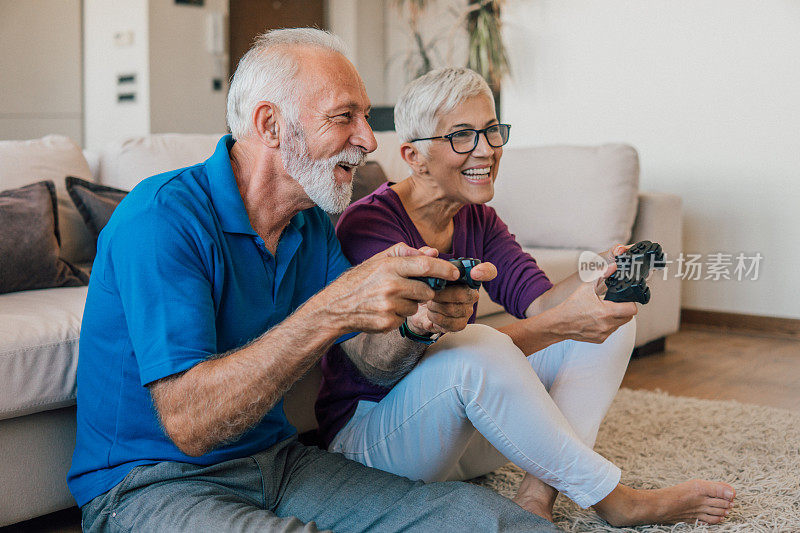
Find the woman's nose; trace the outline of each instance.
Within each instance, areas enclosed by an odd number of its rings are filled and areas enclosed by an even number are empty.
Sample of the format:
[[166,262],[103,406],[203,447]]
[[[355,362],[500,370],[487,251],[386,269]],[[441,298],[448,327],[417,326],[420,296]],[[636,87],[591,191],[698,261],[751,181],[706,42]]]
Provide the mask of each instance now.
[[481,157],[486,157],[490,156],[494,153],[494,149],[492,147],[488,142],[485,131],[482,133],[478,134],[478,141],[476,146],[473,151],[473,155]]

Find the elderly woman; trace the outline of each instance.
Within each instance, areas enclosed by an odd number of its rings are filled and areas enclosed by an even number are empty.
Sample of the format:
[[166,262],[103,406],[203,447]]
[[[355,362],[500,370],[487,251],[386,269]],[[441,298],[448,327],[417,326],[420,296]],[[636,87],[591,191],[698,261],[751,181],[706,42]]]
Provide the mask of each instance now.
[[[613,525],[695,521],[719,524],[730,510],[735,491],[727,484],[696,480],[660,490],[637,490],[620,484],[621,471],[592,449],[599,427],[621,383],[634,342],[636,304],[602,301],[602,280],[584,284],[576,274],[554,286],[530,255],[524,252],[493,209],[485,205],[493,196],[498,167],[511,127],[498,123],[490,90],[483,78],[470,70],[449,68],[433,71],[408,85],[395,110],[397,133],[402,140],[401,153],[412,174],[401,182],[384,184],[372,194],[350,206],[339,220],[337,232],[345,254],[355,265],[397,242],[435,249],[441,258],[472,257],[495,264],[499,275],[484,285],[491,298],[520,320],[498,331],[478,324],[436,340],[436,330],[415,330],[408,321],[400,331],[413,340],[431,344],[422,357],[387,362],[384,368],[366,367],[335,348],[323,358],[324,380],[316,409],[322,432],[332,450],[367,465],[415,479],[429,481],[467,479],[489,472],[510,460],[527,472],[515,500],[521,506],[550,520],[557,491],[584,507],[592,506]],[[626,247],[619,245],[603,254],[609,262]],[[418,316],[431,312],[421,305]]]

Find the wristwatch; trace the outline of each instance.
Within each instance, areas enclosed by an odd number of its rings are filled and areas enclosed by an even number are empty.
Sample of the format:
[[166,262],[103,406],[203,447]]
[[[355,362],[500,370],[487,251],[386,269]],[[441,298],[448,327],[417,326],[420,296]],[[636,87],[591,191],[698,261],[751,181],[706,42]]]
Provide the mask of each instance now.
[[436,342],[442,335],[441,333],[430,333],[426,335],[419,335],[413,332],[409,327],[406,319],[399,328],[401,336],[410,340],[421,343],[426,345],[430,345]]

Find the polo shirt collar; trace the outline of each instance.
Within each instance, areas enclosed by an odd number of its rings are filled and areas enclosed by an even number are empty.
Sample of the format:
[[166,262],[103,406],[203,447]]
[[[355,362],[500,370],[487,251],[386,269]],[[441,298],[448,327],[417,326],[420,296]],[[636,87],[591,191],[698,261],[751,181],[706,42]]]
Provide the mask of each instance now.
[[[257,236],[252,227],[233,173],[230,160],[230,150],[236,142],[229,133],[220,139],[214,153],[205,163],[208,175],[210,196],[223,230],[228,233],[237,233]],[[301,210],[291,220],[289,224],[298,230],[306,223],[304,214]]]

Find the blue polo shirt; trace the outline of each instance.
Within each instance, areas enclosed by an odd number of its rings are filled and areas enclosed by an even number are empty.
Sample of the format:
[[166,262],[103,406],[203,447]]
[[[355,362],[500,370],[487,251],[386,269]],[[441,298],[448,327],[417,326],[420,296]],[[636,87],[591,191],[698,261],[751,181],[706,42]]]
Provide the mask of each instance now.
[[232,171],[228,153],[234,141],[227,135],[220,140],[214,154],[204,163],[152,177],[139,184],[119,205],[99,238],[82,324],[77,375],[77,440],[67,484],[80,507],[115,486],[137,465],[176,461],[205,465],[254,454],[297,432],[287,421],[281,400],[257,425],[236,440],[199,457],[186,456],[168,438],[159,423],[147,384],[186,370],[216,354],[241,347],[281,321],[350,266],[341,251],[328,216],[318,207],[299,212],[285,229],[273,256],[252,228]]

